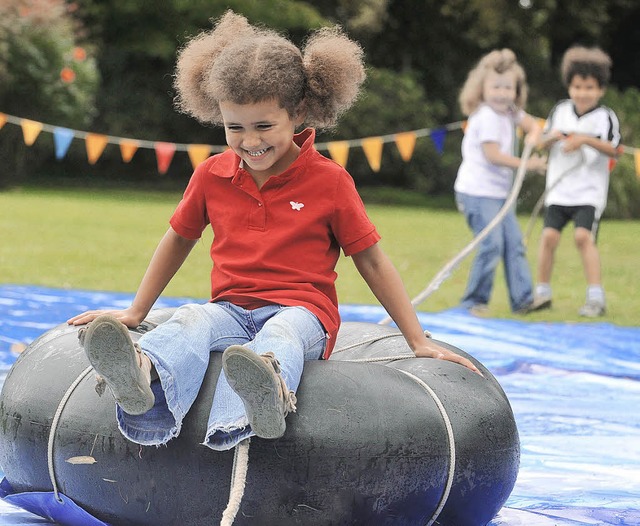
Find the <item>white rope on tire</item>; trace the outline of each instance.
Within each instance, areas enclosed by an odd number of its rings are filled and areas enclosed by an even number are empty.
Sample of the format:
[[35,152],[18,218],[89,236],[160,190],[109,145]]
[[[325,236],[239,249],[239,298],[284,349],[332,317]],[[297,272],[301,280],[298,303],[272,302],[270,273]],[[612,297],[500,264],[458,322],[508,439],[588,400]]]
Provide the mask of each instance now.
[[[248,467],[248,458],[250,439],[245,439],[238,444],[235,449],[231,479],[231,485],[228,505],[224,511],[221,522],[221,526],[231,526],[238,512],[244,492]],[[59,490],[55,474],[55,468],[53,454],[56,433],[63,410],[72,394],[85,377],[93,371],[93,367],[89,366],[79,375],[66,391],[57,408],[52,422],[48,440],[47,459],[49,475],[56,501],[63,503],[62,499],[59,495]]]
[[[219,526],[232,526],[239,509],[244,493],[248,468],[250,437],[237,444],[235,448],[231,480],[229,500]],[[455,451],[455,439],[451,422],[444,406],[438,396],[426,383],[416,376],[406,371],[397,369],[419,385],[430,395],[437,407],[444,422],[447,433],[447,440],[449,451],[449,465],[446,484],[439,502],[431,518],[424,526],[432,526],[437,519],[447,502],[453,482],[456,456]],[[416,358],[415,354],[399,355],[371,358],[351,359],[345,361],[357,363],[371,363],[383,361],[393,361]],[[392,333],[368,340],[364,343],[372,343],[387,338],[401,336],[401,334]],[[339,349],[343,351],[363,344],[362,342]]]
[[[489,234],[502,220],[513,205],[520,191],[526,172],[526,164],[532,152],[533,145],[526,143],[525,144],[516,176],[509,194],[503,205],[499,211],[489,224],[465,247],[451,260],[443,267],[423,291],[420,292],[411,302],[414,307],[420,304],[439,288],[440,286],[451,274],[457,267]],[[384,325],[389,324],[394,320],[388,316],[377,323]]]
[[75,389],[88,374],[94,369],[91,365],[82,372],[80,374],[67,390],[60,402],[53,418],[49,435],[48,443],[47,456],[49,475],[53,488],[54,495],[56,500],[61,503],[63,502],[59,495],[58,487],[55,475],[55,470],[53,456],[55,437],[57,429],[64,407]]
[[[232,526],[239,509],[244,493],[248,468],[250,437],[235,446],[230,489],[229,500],[221,519],[220,526]],[[442,403],[433,390],[423,381],[411,373],[401,370],[399,371],[408,376],[430,394],[441,414],[447,431],[449,451],[449,466],[447,482],[439,504],[430,520],[425,526],[432,526],[444,507],[448,498],[452,484],[455,467],[455,444],[453,432],[450,420]],[[62,503],[55,474],[55,469],[53,456],[56,433],[63,410],[72,394],[85,377],[93,371],[93,367],[89,366],[78,376],[66,391],[57,408],[51,426],[48,442],[47,456],[49,475],[56,501]],[[415,358],[415,354],[348,360],[347,361],[363,363],[368,362],[391,361]],[[389,335],[383,335],[375,339],[368,340],[367,343],[399,335],[394,333]],[[357,345],[352,345],[340,350],[344,351]]]
[[[348,350],[362,346],[370,343],[374,343],[387,338],[403,337],[402,333],[398,332],[391,333],[382,335],[378,335],[366,340],[359,341],[349,345],[336,349],[332,350],[332,355]],[[426,330],[424,332],[427,337],[431,339],[431,333]],[[344,360],[347,361],[358,361],[356,360]],[[415,358],[415,355],[410,356]]]
[[439,502],[430,519],[424,526],[432,526],[438,518],[448,499],[453,483],[456,460],[456,455],[455,438],[452,425],[446,409],[437,395],[425,382],[413,374],[404,370],[398,369],[401,372],[409,377],[427,392],[431,396],[439,411],[444,422],[447,433],[448,446],[449,450],[449,464],[446,483]]
[[[437,407],[443,420],[447,434],[447,440],[449,452],[449,464],[446,484],[439,502],[431,518],[424,526],[432,526],[439,516],[447,502],[453,483],[455,470],[456,456],[455,438],[451,421],[444,405],[435,392],[428,384],[415,375],[401,369],[396,369],[409,377],[421,387],[430,395]],[[368,363],[383,361],[392,361],[416,358],[415,354],[409,355],[399,355],[382,357],[344,360],[349,362]],[[384,335],[374,339],[367,340],[366,343],[371,343],[392,336],[397,336],[400,334],[392,333],[394,334]],[[339,349],[342,351],[356,346],[355,344]]]
[[239,510],[242,498],[244,493],[248,468],[250,438],[246,438],[236,445],[235,450],[231,478],[231,482],[229,500],[226,508],[223,513],[220,526],[230,526],[232,525]]

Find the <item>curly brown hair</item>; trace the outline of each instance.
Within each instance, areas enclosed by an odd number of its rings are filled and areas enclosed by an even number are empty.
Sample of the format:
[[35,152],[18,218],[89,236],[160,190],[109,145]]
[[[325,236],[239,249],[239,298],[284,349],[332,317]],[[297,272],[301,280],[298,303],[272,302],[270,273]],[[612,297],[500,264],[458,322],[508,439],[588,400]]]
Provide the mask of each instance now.
[[219,101],[229,101],[239,105],[275,99],[293,118],[304,112],[304,124],[321,128],[334,126],[339,116],[355,102],[365,77],[362,47],[346,36],[339,27],[321,29],[313,33],[301,50],[285,37],[270,29],[250,25],[246,18],[228,10],[214,25],[213,29],[206,31],[195,37],[179,52],[174,80],[176,92],[175,107],[203,123],[222,124],[222,117],[219,107]]
[[515,106],[522,109],[526,103],[528,95],[528,86],[526,82],[526,75],[523,68],[517,61],[515,53],[509,49],[505,48],[498,50],[494,50],[483,56],[477,64],[469,73],[459,96],[459,102],[462,113],[467,116],[474,112],[483,100],[483,90],[486,74],[491,71],[501,74],[511,70],[515,73],[516,87],[516,98],[514,102]]
[[589,48],[581,46],[573,46],[564,53],[561,64],[561,79],[566,88],[569,86],[574,76],[578,75],[585,78],[590,77],[595,78],[601,88],[606,87],[609,83],[611,71],[612,63],[611,57],[598,47]]

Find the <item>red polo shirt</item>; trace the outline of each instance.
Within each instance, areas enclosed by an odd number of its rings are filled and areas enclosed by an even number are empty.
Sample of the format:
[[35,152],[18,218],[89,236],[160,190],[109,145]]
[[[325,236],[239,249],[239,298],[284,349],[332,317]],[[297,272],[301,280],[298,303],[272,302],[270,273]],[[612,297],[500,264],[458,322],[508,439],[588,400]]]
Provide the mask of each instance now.
[[281,174],[270,177],[259,191],[249,172],[239,166],[240,158],[231,150],[211,157],[197,167],[179,204],[170,221],[172,228],[180,235],[189,239],[198,239],[208,223],[212,225],[214,236],[210,252],[213,263],[211,275],[211,301],[228,301],[245,308],[254,308],[268,304],[305,307],[319,318],[328,335],[324,359],[331,355],[340,321],[335,284],[337,275],[335,269],[341,247],[347,257],[377,243],[380,237],[367,215],[352,178],[342,167],[318,153],[314,148],[315,130],[307,129],[293,137],[301,149],[298,158]]

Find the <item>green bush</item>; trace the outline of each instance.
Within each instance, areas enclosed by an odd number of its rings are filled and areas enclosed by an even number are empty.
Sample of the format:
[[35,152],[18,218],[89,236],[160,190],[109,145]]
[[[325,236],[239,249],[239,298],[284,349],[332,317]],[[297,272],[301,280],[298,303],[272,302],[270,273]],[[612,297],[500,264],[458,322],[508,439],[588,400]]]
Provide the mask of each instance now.
[[[394,72],[390,70],[372,68],[368,72],[362,95],[353,107],[341,118],[337,127],[333,132],[320,135],[318,141],[333,141],[391,134],[412,130],[439,126],[446,112],[442,105],[428,102],[424,90],[417,82],[413,75]],[[440,193],[443,186],[443,179],[447,179],[451,176],[444,170],[440,156],[429,137],[417,138],[414,154],[409,162],[402,160],[394,142],[384,143],[381,168],[377,173],[371,169],[361,148],[355,147],[350,150],[347,168],[360,186],[379,186],[402,187],[426,193]]]
[[637,110],[640,106],[640,90],[634,87],[622,91],[609,87],[602,102],[614,110],[620,122],[622,141],[626,152],[620,156],[610,178],[610,184],[607,208],[605,212],[605,217],[620,219],[640,218],[640,182],[636,174],[633,149],[640,146],[640,114]]
[[[95,113],[94,99],[99,80],[95,62],[84,49],[76,44],[75,26],[64,0],[43,2],[13,2],[8,5],[0,4],[0,111],[41,122],[74,128],[83,127],[89,124]],[[0,176],[0,186],[6,186],[8,181],[3,181],[4,174],[12,173],[12,181],[21,176],[20,169],[24,164],[25,146],[17,147],[14,140],[16,134],[2,130],[0,137],[0,149],[7,168]],[[29,150],[29,165],[34,168],[45,155],[43,149],[37,145]]]

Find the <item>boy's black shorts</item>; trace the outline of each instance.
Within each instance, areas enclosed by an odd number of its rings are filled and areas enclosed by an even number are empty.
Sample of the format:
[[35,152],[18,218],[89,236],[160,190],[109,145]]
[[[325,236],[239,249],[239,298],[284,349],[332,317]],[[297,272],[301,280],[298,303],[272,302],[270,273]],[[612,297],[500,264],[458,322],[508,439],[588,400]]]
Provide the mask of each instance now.
[[595,239],[598,230],[599,222],[595,215],[595,207],[590,205],[571,206],[551,205],[546,210],[544,221],[544,227],[550,227],[561,232],[568,222],[573,221],[575,227],[581,227],[591,231]]

